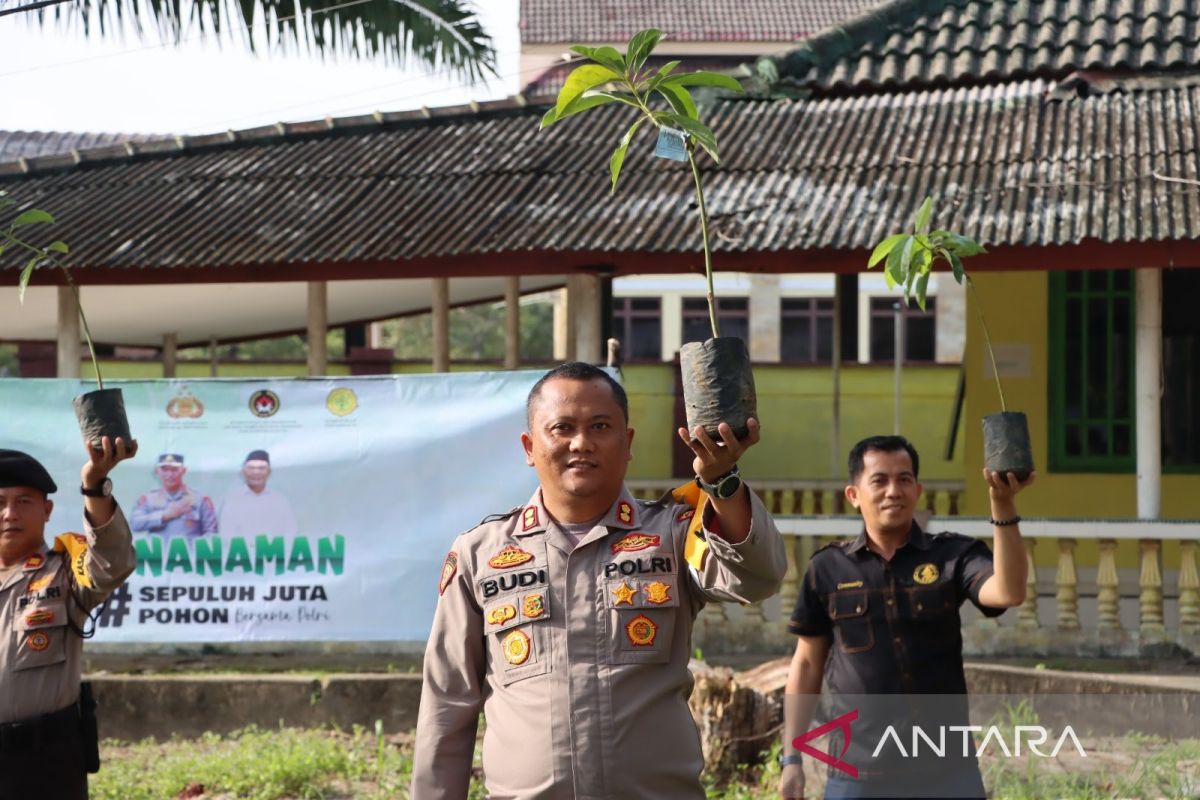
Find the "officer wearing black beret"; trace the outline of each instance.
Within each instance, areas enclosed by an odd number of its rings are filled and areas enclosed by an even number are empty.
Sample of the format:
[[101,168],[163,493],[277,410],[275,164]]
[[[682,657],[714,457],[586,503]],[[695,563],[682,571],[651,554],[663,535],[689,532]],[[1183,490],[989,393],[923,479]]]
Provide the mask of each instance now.
[[94,708],[88,691],[81,691],[82,634],[89,614],[133,572],[136,560],[128,524],[112,496],[111,470],[120,462],[136,454],[137,442],[102,438],[100,450],[87,449],[88,460],[82,468],[80,490],[84,499],[83,533],[63,533],[48,545],[43,536],[55,504],[48,496],[58,491],[54,479],[34,457],[20,451],[0,449],[0,776],[0,800],[22,800],[38,797],[72,800],[87,799],[87,773],[98,769]]

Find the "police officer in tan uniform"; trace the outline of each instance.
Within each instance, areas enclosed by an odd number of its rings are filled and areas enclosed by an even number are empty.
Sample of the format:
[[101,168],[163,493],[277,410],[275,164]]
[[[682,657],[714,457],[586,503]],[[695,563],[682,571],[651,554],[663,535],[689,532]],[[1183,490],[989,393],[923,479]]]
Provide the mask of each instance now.
[[699,778],[703,762],[697,731],[686,702],[693,683],[688,670],[693,620],[708,600],[759,601],[776,592],[786,569],[783,541],[761,501],[743,485],[735,470],[738,457],[760,439],[756,421],[742,442],[722,423],[720,447],[697,427],[694,443],[683,428],[678,432],[695,452],[694,468],[707,494],[690,485],[654,502],[635,500],[623,484],[634,433],[627,425],[627,402],[622,387],[596,367],[575,363],[552,369],[529,393],[529,431],[521,436],[528,464],[536,469],[541,486],[526,505],[457,537],[439,576],[440,596],[425,657],[412,786],[413,800],[463,799],[467,796],[479,711],[484,711],[483,770],[490,798],[608,798],[625,800],[705,797]]
[[136,454],[137,443],[103,437],[101,451],[89,449],[89,459],[81,471],[84,500],[84,534],[61,534],[48,548],[42,536],[54,505],[47,497],[58,489],[44,467],[31,456],[15,450],[0,450],[0,724],[0,800],[27,800],[40,797],[67,800],[87,799],[87,770],[95,768],[94,716],[80,704],[82,633],[87,614],[117,588],[135,568],[135,555],[127,522],[113,499],[109,473],[121,461]]

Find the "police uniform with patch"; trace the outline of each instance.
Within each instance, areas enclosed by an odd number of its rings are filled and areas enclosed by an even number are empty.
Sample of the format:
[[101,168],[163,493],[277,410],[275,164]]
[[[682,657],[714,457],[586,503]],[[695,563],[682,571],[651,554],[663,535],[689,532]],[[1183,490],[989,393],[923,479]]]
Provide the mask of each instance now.
[[868,547],[865,531],[853,540],[837,542],[818,550],[811,559],[788,627],[792,634],[833,637],[825,671],[826,688],[831,692],[850,694],[899,693],[966,693],[959,608],[968,599],[987,617],[999,616],[1005,609],[980,606],[977,593],[994,570],[991,551],[983,541],[954,533],[927,534],[914,521],[908,541],[887,561]]
[[[133,531],[157,534],[164,538],[183,537],[190,539],[218,532],[218,519],[213,501],[206,495],[197,495],[185,485],[181,484],[180,490],[172,493],[161,487],[140,496],[131,515],[130,526]],[[163,513],[170,504],[186,497],[192,505],[183,515],[164,521]],[[184,464],[183,456],[176,454],[164,454],[158,460],[159,464]]]
[[[40,796],[62,798],[86,797],[86,773],[82,742],[80,700],[83,630],[88,613],[101,603],[133,572],[136,562],[130,529],[118,505],[111,520],[97,527],[84,518],[84,533],[63,533],[48,547],[44,544],[0,582],[0,715],[0,800]],[[0,464],[0,486],[29,486],[52,494],[57,487],[39,463],[21,453],[28,462]]]
[[688,668],[693,620],[709,600],[751,603],[775,594],[787,568],[782,539],[761,501],[751,492],[752,526],[748,537],[736,546],[704,530],[716,520],[697,489],[690,484],[655,502],[634,500],[627,490],[577,546],[545,510],[539,490],[526,506],[458,537],[443,567],[438,588],[440,596],[426,652],[412,784],[413,799],[466,798],[480,709],[485,713],[483,768],[490,798],[540,798],[705,798],[699,778],[703,763],[697,732],[686,701],[693,683]]

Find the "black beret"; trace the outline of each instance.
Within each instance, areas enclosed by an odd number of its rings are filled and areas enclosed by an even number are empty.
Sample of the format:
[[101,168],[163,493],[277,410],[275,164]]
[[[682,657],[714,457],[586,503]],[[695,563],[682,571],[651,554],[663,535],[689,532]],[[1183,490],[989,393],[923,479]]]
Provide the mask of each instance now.
[[50,475],[41,463],[28,454],[16,450],[0,449],[0,487],[31,487],[48,494],[56,492],[57,487]]
[[245,459],[244,463],[251,461],[257,460],[266,462],[270,465],[270,460],[268,452],[264,450],[254,450],[249,453]]

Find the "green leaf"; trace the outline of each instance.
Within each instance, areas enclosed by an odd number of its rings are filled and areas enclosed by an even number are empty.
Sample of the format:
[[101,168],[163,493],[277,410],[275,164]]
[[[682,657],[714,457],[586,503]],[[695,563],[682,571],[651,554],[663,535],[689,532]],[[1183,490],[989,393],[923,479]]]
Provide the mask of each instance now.
[[613,153],[610,159],[611,189],[610,193],[615,193],[619,176],[627,151],[634,136],[641,125],[645,122],[645,117],[638,120],[630,127]]
[[18,297],[19,303],[23,305],[25,293],[33,272],[37,265],[41,257],[36,255],[30,259],[25,267],[20,274],[18,284]]
[[906,238],[906,234],[900,233],[889,236],[879,243],[874,249],[868,262],[868,268],[872,268],[885,258],[902,240]]
[[957,283],[962,284],[965,276],[965,270],[961,260],[957,254],[952,252],[948,252],[947,257],[951,266],[952,272]]
[[927,287],[929,279],[929,273],[927,272],[919,277],[916,283],[915,289],[915,293],[918,305],[922,311],[926,311],[926,301]]
[[915,232],[922,233],[927,229],[932,213],[933,202],[931,196],[927,196],[924,200],[917,213],[915,220]]
[[598,86],[621,79],[620,75],[608,67],[597,64],[588,64],[576,68],[571,72],[559,94],[555,106],[557,114],[560,118],[568,105],[586,91]]
[[624,58],[616,49],[610,46],[605,46],[594,48],[582,45],[571,46],[570,50],[610,69],[619,74],[624,75],[626,71]]
[[16,228],[28,225],[39,224],[50,224],[54,223],[54,217],[47,212],[39,209],[30,209],[20,214],[11,224],[11,228]]
[[56,240],[46,247],[46,251],[62,254],[64,255],[69,254],[69,248],[67,244],[60,240]]
[[913,254],[916,243],[915,237],[910,235],[906,237],[902,248],[899,266],[900,274],[896,276],[898,282],[905,282],[911,270]]
[[740,82],[731,76],[720,73],[708,71],[697,71],[670,76],[664,83],[669,83],[681,86],[697,85],[718,87],[738,92],[744,91]]
[[902,251],[901,247],[896,247],[887,255],[884,277],[889,289],[893,289],[904,280],[904,276],[900,268],[900,263]]
[[719,160],[716,155],[717,143],[715,135],[709,128],[699,121],[680,114],[663,112],[656,117],[692,135],[719,164]]
[[587,96],[594,96],[605,97],[625,104],[638,109],[640,112],[641,108],[634,96],[630,94],[622,92],[598,90],[590,90]]
[[983,254],[987,252],[984,248],[973,240],[960,234],[950,233],[946,245],[947,249],[952,252],[963,258]]
[[676,113],[686,116],[692,119],[698,119],[698,111],[690,93],[686,88],[677,85],[663,84],[656,89],[668,102]]
[[663,35],[658,29],[651,28],[640,31],[632,37],[627,46],[625,61],[628,70],[631,75],[640,69]]
[[540,124],[540,128],[545,128],[565,118],[597,106],[604,105],[617,100],[612,94],[588,91],[574,100],[559,114],[557,108],[550,108],[543,117]]
[[660,68],[656,76],[658,78],[665,78],[681,64],[681,60],[674,60],[668,62],[661,67]]

